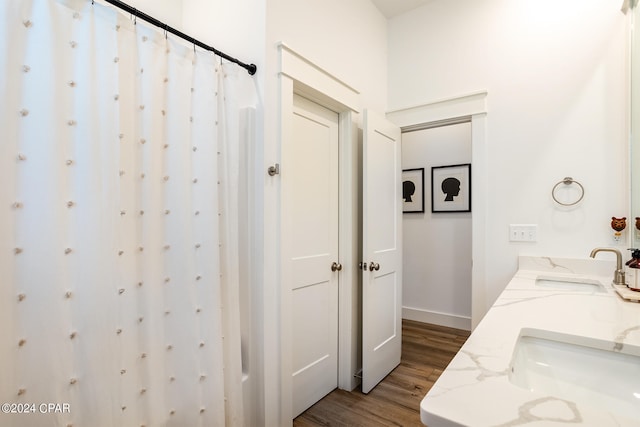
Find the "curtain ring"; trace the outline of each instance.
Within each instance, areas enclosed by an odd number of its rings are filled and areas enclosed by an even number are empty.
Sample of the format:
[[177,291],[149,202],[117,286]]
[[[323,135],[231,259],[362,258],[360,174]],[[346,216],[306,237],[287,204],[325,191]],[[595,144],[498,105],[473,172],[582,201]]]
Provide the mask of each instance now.
[[[579,182],[575,180],[571,177],[565,177],[564,179],[555,184],[552,190],[552,197],[555,202],[563,206],[572,206],[577,204],[583,199],[585,191],[583,186]],[[557,198],[555,193],[557,189],[560,184],[570,185],[574,183],[580,187],[580,195],[577,200],[570,203],[566,203],[560,202]]]

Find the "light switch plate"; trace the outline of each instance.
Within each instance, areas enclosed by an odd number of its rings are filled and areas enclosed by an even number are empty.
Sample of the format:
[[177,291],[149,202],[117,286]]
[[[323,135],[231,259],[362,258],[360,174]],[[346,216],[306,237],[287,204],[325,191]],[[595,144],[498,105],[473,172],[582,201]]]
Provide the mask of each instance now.
[[510,236],[509,240],[513,242],[537,242],[537,224],[510,224],[509,229]]

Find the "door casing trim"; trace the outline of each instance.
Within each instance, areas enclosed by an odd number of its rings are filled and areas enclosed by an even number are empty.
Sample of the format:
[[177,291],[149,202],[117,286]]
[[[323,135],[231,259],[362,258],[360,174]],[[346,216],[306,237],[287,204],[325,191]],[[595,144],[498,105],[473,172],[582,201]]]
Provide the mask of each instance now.
[[486,218],[488,193],[487,184],[487,134],[488,112],[488,90],[482,90],[466,94],[438,100],[418,105],[387,112],[386,117],[400,127],[403,131],[424,128],[430,125],[461,118],[470,118],[472,126],[472,179],[474,196],[472,200],[472,303],[471,327],[473,331],[488,310],[486,302],[487,287],[486,270]]
[[[279,136],[280,158],[284,149],[292,142],[293,94],[298,94],[339,114],[339,247],[340,261],[343,267],[339,281],[338,330],[338,388],[352,391],[360,382],[355,375],[359,368],[358,351],[359,325],[356,317],[359,312],[358,304],[359,256],[358,199],[358,167],[357,126],[354,121],[360,111],[360,93],[321,67],[283,43],[278,43],[280,62],[279,82],[280,116]],[[279,245],[276,260],[278,266],[277,277],[280,307],[280,320],[278,325],[265,324],[265,328],[275,328],[265,335],[279,337],[280,359],[280,386],[279,395],[281,424],[285,426],[292,418],[292,332],[290,323],[292,318],[292,306],[291,293],[287,291],[287,284],[281,282],[284,259]],[[278,229],[282,238],[281,209],[277,215]],[[281,179],[286,179],[286,165],[282,164]],[[278,181],[279,190],[283,185]]]

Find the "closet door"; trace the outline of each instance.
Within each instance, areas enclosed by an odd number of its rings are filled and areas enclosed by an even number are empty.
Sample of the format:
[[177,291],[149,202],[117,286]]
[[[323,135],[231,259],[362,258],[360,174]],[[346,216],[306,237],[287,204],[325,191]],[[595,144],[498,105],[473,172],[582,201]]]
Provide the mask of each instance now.
[[365,110],[364,117],[363,162],[363,218],[362,309],[363,356],[362,391],[366,394],[400,363],[402,336],[401,312],[402,298],[402,232],[401,228],[402,214],[401,161],[401,130],[381,116]]
[[292,307],[292,357],[293,415],[296,416],[337,387],[338,379],[338,278],[340,269],[338,255],[338,187],[339,183],[338,158],[339,136],[338,114],[297,95],[294,99],[292,130],[294,143],[285,148],[287,163],[283,163],[282,175],[287,184],[283,186],[283,249],[285,277],[290,284]]

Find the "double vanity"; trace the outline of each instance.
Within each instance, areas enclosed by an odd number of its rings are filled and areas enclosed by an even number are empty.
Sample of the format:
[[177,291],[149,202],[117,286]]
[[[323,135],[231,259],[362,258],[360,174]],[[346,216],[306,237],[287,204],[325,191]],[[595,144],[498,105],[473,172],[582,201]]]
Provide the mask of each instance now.
[[475,330],[421,403],[421,421],[429,427],[472,426],[510,427],[527,425],[544,426],[578,425],[603,427],[640,425],[640,304],[623,299],[612,287],[617,262],[597,259],[563,259],[520,256],[518,271]]

